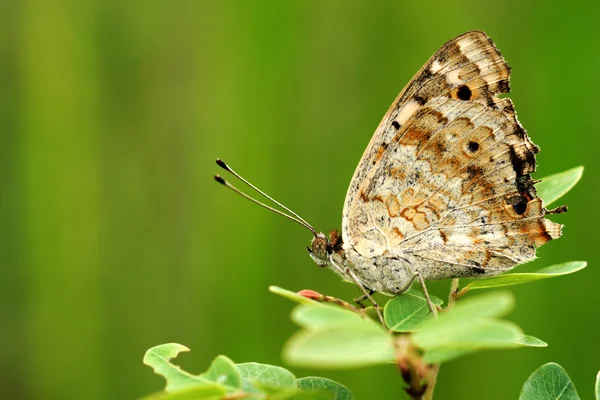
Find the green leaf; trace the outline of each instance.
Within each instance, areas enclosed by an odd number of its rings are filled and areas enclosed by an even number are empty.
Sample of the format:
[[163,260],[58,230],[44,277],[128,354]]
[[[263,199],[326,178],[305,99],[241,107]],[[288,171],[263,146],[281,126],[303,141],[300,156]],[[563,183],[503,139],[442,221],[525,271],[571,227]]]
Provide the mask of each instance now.
[[[384,310],[384,318],[389,329],[396,332],[407,332],[414,331],[416,326],[425,320],[433,318],[432,317],[427,301],[423,294],[416,291],[409,291],[401,295],[395,297],[386,303]],[[442,300],[432,295],[431,299],[434,304],[439,305],[443,304]]]
[[276,294],[300,304],[311,305],[320,305],[322,304],[316,301],[300,295],[296,293],[276,286],[270,286],[269,291]]
[[534,281],[573,273],[579,271],[587,266],[587,262],[581,261],[573,261],[544,268],[536,272],[528,273],[514,273],[504,274],[496,277],[488,278],[482,278],[471,282],[462,290],[480,289],[514,285],[526,283]]
[[284,349],[284,356],[289,362],[297,365],[323,367],[349,367],[363,365],[369,365],[393,360],[393,349],[390,335],[378,324],[372,320],[338,307],[326,305],[317,306],[309,305],[299,305],[292,313],[293,320],[308,330],[298,333],[289,339]]
[[490,346],[464,347],[466,348],[458,347],[440,347],[427,350],[423,358],[425,363],[439,363],[446,362],[459,357],[470,354],[479,350],[495,348],[502,347],[500,348],[523,347],[545,347],[548,345],[539,339],[532,336],[522,335],[513,343],[506,341],[505,345],[499,346],[497,342],[495,347]]
[[174,391],[186,387],[194,385],[207,385],[212,383],[204,377],[190,374],[184,371],[178,366],[172,364],[169,360],[175,357],[181,352],[189,351],[188,347],[175,343],[169,343],[150,348],[144,355],[143,362],[152,368],[156,374],[163,376],[167,382],[165,391]]
[[266,391],[270,393],[284,389],[296,389],[296,377],[290,371],[278,366],[250,362],[237,364],[236,367],[242,379],[242,389],[246,392],[251,392]]
[[226,391],[222,386],[215,384],[213,385],[193,386],[184,388],[174,392],[160,392],[143,398],[143,400],[220,400],[226,395]]
[[497,292],[465,299],[457,304],[449,311],[445,313],[440,313],[436,320],[427,320],[417,326],[417,331],[412,336],[412,341],[419,347],[426,351],[424,357],[426,362],[440,363],[482,349],[507,348],[530,345],[541,346],[543,342],[524,335],[518,326],[507,321],[501,321],[493,318],[506,314],[513,307],[513,298],[509,293]]
[[519,327],[511,322],[487,319],[469,321],[464,324],[443,325],[438,329],[426,329],[418,331],[413,335],[413,342],[418,346],[426,350],[440,348],[448,349],[495,348],[515,347],[517,342],[522,341],[523,334]]
[[332,400],[353,400],[354,397],[350,390],[345,386],[329,379],[318,377],[305,377],[297,380],[298,387],[303,391],[310,392],[325,392],[330,393],[334,397],[328,397]]
[[450,311],[439,314],[437,319],[433,320],[427,320],[418,325],[416,329],[428,329],[432,327],[439,329],[449,324],[457,324],[461,325],[476,319],[493,318],[505,315],[512,310],[514,303],[514,297],[508,292],[494,292],[463,299],[454,306]]
[[581,178],[584,169],[582,165],[569,170],[543,178],[540,183],[535,186],[539,197],[544,201],[546,207],[557,200],[573,188]]
[[516,344],[527,347],[547,347],[548,345],[547,343],[533,336],[527,335],[523,335],[516,343]]
[[548,363],[539,368],[531,374],[523,386],[519,400],[549,400],[553,399],[568,400],[579,400],[579,397],[572,382],[564,369],[559,365],[555,363]]
[[310,330],[316,330],[326,328],[348,326],[357,324],[361,325],[365,324],[376,325],[371,319],[359,315],[353,312],[336,306],[326,305],[315,306],[311,305],[302,305],[295,308],[292,312],[291,317],[294,322],[303,327]]
[[376,324],[356,324],[349,327],[335,327],[313,331],[302,331],[297,333],[289,339],[284,348],[283,356],[286,361],[294,365],[316,368],[347,368],[385,363],[394,361],[394,352],[391,337]]
[[215,358],[206,372],[201,375],[204,378],[216,383],[224,385],[230,388],[237,389],[241,388],[241,379],[240,374],[236,368],[235,364],[227,357],[222,355]]
[[596,400],[600,400],[600,373],[599,371],[597,376],[596,374],[596,391],[595,389],[596,395]]

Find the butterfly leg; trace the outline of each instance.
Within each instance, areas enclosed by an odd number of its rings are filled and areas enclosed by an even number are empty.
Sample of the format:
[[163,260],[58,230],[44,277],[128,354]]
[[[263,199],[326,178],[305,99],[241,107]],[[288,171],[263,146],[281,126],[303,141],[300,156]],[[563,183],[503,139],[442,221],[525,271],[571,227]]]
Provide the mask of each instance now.
[[418,278],[424,294],[429,306],[431,312],[435,319],[436,317],[437,319],[437,310],[436,306],[432,302],[426,287],[425,282],[421,274],[417,272],[416,275]]
[[[353,301],[363,308],[365,308],[364,304],[361,303],[369,298],[366,296],[368,295],[364,294],[360,296],[353,299]],[[371,290],[368,291],[368,294],[372,296],[376,291],[371,289]]]
[[329,258],[331,265],[335,268],[344,276],[348,278],[354,282],[360,289],[363,293],[363,296],[358,297],[364,297],[363,300],[368,299],[372,303],[383,326],[386,327],[385,321],[381,312],[381,308],[378,304],[373,298],[372,295],[374,291],[371,292],[367,290],[361,281],[356,275],[352,269],[347,267],[342,267],[334,258],[332,254]]
[[381,312],[381,308],[371,295],[375,292],[373,291],[367,290],[351,268],[346,267],[344,270],[345,275],[351,278],[354,282],[360,289],[363,293],[363,296],[358,297],[364,297],[364,299],[368,299],[372,304],[383,326],[386,327],[385,321]]

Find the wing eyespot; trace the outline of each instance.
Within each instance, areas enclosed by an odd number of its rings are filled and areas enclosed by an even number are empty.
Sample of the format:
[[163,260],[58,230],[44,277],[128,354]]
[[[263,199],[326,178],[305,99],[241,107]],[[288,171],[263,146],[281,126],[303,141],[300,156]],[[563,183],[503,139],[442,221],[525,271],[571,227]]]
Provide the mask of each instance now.
[[523,196],[512,196],[514,197],[507,198],[506,201],[508,205],[512,206],[513,210],[519,215],[524,215],[527,210],[528,200]]
[[462,100],[466,101],[470,100],[472,96],[472,92],[468,86],[464,85],[463,85],[458,88],[457,93],[457,97]]
[[478,143],[474,141],[470,141],[467,146],[467,148],[470,152],[474,153],[475,152],[480,148],[479,143]]

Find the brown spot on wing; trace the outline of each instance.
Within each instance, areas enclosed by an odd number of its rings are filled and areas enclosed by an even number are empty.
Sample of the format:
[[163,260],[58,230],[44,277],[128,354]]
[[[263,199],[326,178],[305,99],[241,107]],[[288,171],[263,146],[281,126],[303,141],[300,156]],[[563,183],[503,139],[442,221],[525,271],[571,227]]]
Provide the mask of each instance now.
[[364,190],[361,189],[359,192],[359,196],[361,200],[365,203],[369,202],[370,201],[368,197],[365,193]]
[[378,149],[376,157],[376,161],[378,161],[380,160],[387,149],[388,148],[388,144],[385,142],[383,142]]
[[445,245],[448,241],[448,237],[445,231],[443,230],[439,230],[440,237],[441,237]]
[[508,205],[512,206],[513,209],[516,214],[521,215],[525,214],[527,207],[528,200],[525,196],[521,195],[517,196],[514,196],[510,197],[505,200]]
[[391,176],[398,180],[402,181],[406,179],[406,174],[404,171],[402,166],[400,167],[390,166],[389,171],[390,176]]
[[468,165],[466,169],[467,174],[469,179],[476,179],[480,178],[483,174],[484,172],[483,168],[477,165]]
[[447,123],[447,119],[439,112],[427,107],[423,107],[415,112],[411,118],[412,123],[399,131],[394,139],[399,142],[400,145],[417,145],[426,143],[431,137],[433,132],[435,132]]
[[404,235],[400,230],[399,228],[395,227],[394,227],[392,231],[395,236],[401,240],[403,240],[405,236]]

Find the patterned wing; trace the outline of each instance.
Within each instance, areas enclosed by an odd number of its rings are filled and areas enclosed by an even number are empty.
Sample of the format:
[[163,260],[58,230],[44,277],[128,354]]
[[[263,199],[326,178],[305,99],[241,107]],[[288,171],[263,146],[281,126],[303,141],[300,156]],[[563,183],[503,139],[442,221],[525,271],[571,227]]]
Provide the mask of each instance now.
[[543,217],[547,212],[537,195],[530,175],[535,169],[535,155],[538,151],[518,121],[510,100],[498,98],[497,94],[509,92],[509,68],[489,37],[479,30],[462,35],[445,44],[425,65],[401,93],[383,119],[360,162],[351,182],[344,207],[342,231],[344,246],[351,247],[366,260],[383,257],[403,259],[429,279],[482,274],[496,274],[535,257],[535,248],[560,235],[561,226]]

